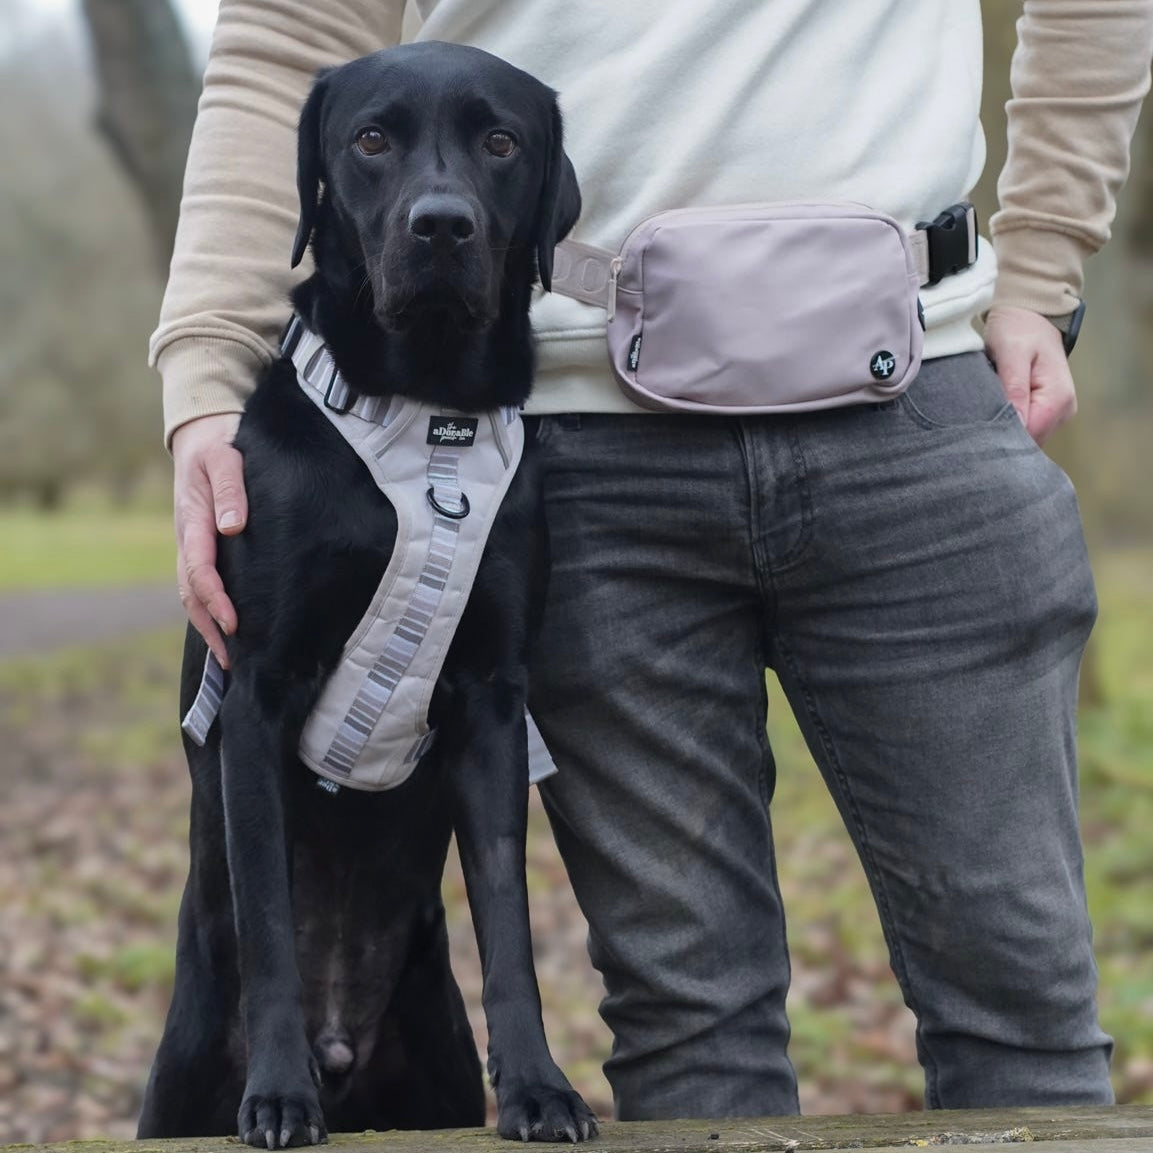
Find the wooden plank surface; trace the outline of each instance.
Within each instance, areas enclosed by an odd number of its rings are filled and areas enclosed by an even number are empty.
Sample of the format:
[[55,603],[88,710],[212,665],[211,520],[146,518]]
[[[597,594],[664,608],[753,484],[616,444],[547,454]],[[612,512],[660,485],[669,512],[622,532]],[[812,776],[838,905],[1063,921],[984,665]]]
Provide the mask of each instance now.
[[[599,1138],[588,1146],[589,1153],[722,1153],[733,1149],[746,1153],[779,1153],[783,1151],[868,1149],[881,1153],[918,1148],[965,1145],[991,1150],[1016,1149],[1029,1142],[1042,1153],[1153,1153],[1153,1106],[947,1111],[893,1115],[791,1117],[750,1120],[605,1123]],[[499,1139],[491,1129],[333,1135],[330,1146],[341,1153],[508,1153],[514,1146]],[[241,1153],[236,1138],[203,1138],[171,1141],[80,1141],[38,1146],[7,1146],[31,1153]]]

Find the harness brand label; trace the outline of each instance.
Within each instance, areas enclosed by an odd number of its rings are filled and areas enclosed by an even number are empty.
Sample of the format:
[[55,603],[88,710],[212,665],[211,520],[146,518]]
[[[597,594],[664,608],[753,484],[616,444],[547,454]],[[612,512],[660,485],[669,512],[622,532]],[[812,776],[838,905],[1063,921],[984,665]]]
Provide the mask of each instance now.
[[475,442],[478,426],[478,418],[438,416],[431,416],[429,420],[429,429],[426,443],[430,445],[465,447],[471,447]]

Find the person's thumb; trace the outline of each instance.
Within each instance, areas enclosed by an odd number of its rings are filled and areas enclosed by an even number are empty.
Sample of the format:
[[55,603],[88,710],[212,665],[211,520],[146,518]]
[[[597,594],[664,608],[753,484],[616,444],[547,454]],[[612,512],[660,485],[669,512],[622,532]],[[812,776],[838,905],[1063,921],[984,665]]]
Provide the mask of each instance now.
[[243,476],[243,459],[240,453],[228,443],[215,446],[206,456],[204,466],[212,492],[215,521],[218,531],[228,536],[241,532],[247,523],[248,508]]
[[993,309],[988,316],[985,331],[986,351],[1003,384],[1007,397],[1015,408],[1023,424],[1027,427],[1032,399],[1033,376],[1036,342],[1031,340],[1027,322],[1023,327],[1022,321],[1031,322],[1037,318],[1018,309]]

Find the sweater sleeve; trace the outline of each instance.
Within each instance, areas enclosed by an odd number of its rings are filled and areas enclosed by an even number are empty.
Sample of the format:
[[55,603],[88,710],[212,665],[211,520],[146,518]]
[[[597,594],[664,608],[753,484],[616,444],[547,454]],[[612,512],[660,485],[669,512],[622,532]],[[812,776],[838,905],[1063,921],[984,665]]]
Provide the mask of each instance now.
[[222,0],[189,153],[176,243],[158,327],[150,344],[150,362],[159,368],[163,381],[166,444],[178,426],[201,415],[241,411],[262,367],[271,360],[284,319],[288,291],[308,270],[305,264],[294,273],[288,267],[298,214],[295,178],[297,118],[313,77],[320,68],[352,59],[400,41],[404,0]]
[[1082,263],[1107,241],[1119,191],[1128,173],[1130,144],[1143,97],[1149,89],[1153,39],[1153,0],[1025,0],[1011,72],[1013,97],[1007,105],[1009,155],[998,182],[1000,210],[989,222],[999,265],[994,304],[1025,307],[1046,315],[1062,315],[1074,310],[1082,293]]

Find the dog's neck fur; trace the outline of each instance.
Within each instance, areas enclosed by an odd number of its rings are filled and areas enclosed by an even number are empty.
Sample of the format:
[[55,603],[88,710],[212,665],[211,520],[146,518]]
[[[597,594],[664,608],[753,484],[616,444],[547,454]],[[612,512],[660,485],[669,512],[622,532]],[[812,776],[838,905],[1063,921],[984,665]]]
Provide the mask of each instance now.
[[502,275],[499,312],[494,322],[483,329],[468,330],[455,323],[446,312],[437,312],[403,330],[383,329],[374,313],[371,289],[366,285],[363,263],[349,256],[338,235],[332,208],[322,204],[312,244],[317,271],[292,292],[294,306],[309,328],[323,337],[344,379],[354,391],[367,395],[399,394],[467,411],[481,411],[507,405],[519,406],[527,399],[532,384],[534,357],[529,312],[535,265],[530,248],[509,251]]

